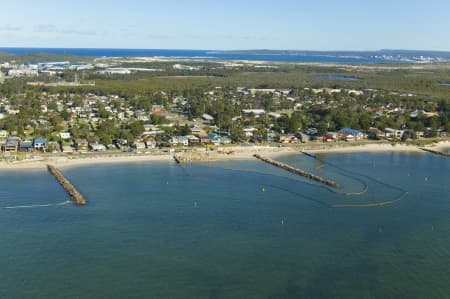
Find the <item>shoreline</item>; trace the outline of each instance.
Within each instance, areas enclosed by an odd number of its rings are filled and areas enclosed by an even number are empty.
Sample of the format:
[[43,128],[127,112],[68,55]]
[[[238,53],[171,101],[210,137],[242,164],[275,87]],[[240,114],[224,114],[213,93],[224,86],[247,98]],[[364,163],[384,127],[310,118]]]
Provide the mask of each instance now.
[[[204,152],[200,151],[189,153],[182,153],[188,156],[185,161],[191,162],[212,161],[243,160],[254,160],[253,154],[260,154],[272,158],[279,156],[286,155],[300,154],[302,151],[315,154],[324,153],[339,153],[346,154],[366,152],[371,153],[405,152],[414,153],[426,153],[418,147],[413,145],[382,143],[384,144],[366,144],[362,145],[354,144],[345,145],[325,144],[308,144],[292,146],[240,146],[221,148],[233,152],[228,154],[217,150],[213,152]],[[102,156],[88,155],[84,157],[50,157],[38,160],[28,160],[16,162],[0,162],[0,171],[15,170],[21,171],[36,170],[46,170],[47,164],[63,169],[78,167],[98,165],[112,164],[152,162],[174,162],[173,157],[174,153],[167,153],[163,154],[147,154],[123,156],[125,155],[114,156],[114,154]],[[446,141],[426,147],[437,151],[447,151],[450,147],[450,141]]]
[[422,153],[423,151],[418,147],[413,145],[397,144],[384,143],[382,144],[366,144],[362,145],[342,146],[332,146],[328,148],[308,149],[306,148],[302,150],[306,152],[317,153],[359,153],[363,152],[372,153],[398,152]]

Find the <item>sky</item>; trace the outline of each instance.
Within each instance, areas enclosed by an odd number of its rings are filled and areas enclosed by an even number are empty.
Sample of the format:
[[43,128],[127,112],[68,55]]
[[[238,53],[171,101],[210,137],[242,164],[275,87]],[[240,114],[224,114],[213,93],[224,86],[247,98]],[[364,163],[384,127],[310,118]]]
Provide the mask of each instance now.
[[0,0],[0,47],[104,48],[178,49],[238,50],[243,49],[338,50],[377,50],[381,49],[450,50],[450,0],[419,1],[415,0],[366,0],[307,0],[160,0],[89,0],[66,1],[56,0]]

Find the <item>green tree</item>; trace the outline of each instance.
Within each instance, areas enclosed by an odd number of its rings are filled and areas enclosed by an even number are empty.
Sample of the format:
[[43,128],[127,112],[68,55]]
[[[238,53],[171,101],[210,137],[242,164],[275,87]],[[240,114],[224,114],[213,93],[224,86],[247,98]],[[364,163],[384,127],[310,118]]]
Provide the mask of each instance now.
[[135,137],[140,136],[145,130],[142,121],[135,121],[128,124],[128,128],[133,136]]

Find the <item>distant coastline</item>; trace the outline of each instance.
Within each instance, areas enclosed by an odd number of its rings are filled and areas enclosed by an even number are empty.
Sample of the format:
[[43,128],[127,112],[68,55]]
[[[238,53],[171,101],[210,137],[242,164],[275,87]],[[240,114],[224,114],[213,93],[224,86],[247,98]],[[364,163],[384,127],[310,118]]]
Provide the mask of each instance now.
[[81,48],[40,48],[0,47],[0,52],[18,55],[44,53],[59,55],[70,55],[82,57],[155,57],[168,58],[191,59],[216,60],[236,60],[257,61],[280,62],[315,63],[345,63],[368,64],[389,64],[419,62],[429,62],[450,61],[450,52],[422,51],[386,50],[374,51],[298,51],[288,50],[284,51],[276,50],[257,50],[235,51],[203,50],[182,50],[160,49],[135,49]]

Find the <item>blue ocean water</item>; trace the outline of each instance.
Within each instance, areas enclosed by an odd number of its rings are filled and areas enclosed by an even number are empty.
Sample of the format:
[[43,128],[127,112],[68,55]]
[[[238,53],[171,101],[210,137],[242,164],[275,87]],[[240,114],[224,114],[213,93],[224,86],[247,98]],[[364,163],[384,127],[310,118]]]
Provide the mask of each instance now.
[[[363,191],[368,186],[365,194],[346,196],[258,161],[225,161],[180,167],[173,163],[116,164],[64,169],[64,173],[90,202],[85,208],[68,205],[0,210],[0,298],[354,298],[447,298],[450,293],[450,250],[450,183],[448,158],[424,154],[385,153],[381,154],[321,154],[317,160],[303,155],[283,156],[279,160],[340,182],[344,192]],[[59,185],[45,172],[0,172],[0,207],[64,202],[67,198]],[[390,205],[371,207],[334,208],[330,205],[343,202],[352,204],[382,202],[398,197],[400,189],[409,192],[405,198]]]
[[355,52],[353,56],[342,55],[332,52],[315,52],[291,53],[237,52],[203,50],[180,50],[158,49],[106,49],[84,48],[10,48],[0,47],[0,52],[4,52],[16,54],[23,54],[44,53],[96,57],[155,57],[178,58],[198,58],[216,60],[238,60],[284,62],[314,62],[347,63],[398,63],[398,60],[390,60],[379,58],[372,58],[362,54],[359,56]]

